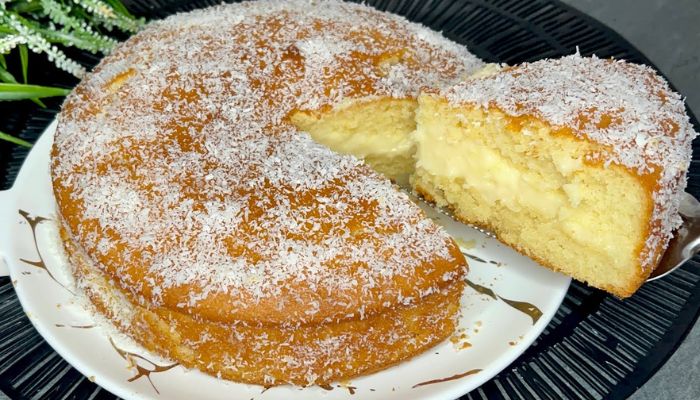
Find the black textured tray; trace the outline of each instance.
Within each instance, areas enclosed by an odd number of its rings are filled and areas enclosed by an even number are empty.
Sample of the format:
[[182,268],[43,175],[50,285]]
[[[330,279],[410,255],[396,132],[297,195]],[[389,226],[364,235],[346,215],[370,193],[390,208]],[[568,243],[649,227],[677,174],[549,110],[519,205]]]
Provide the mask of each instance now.
[[[469,399],[486,398],[491,399],[626,398],[649,379],[676,349],[696,320],[700,309],[700,267],[697,257],[666,278],[646,285],[630,299],[622,301],[574,281],[559,311],[539,339],[517,360],[493,379],[462,398]],[[514,63],[571,54],[577,45],[582,54],[617,58],[652,65],[641,53],[610,29],[569,7],[552,0],[519,1],[515,0],[443,0],[409,1],[368,1],[377,8],[397,13],[441,31],[448,37],[466,45],[476,54],[487,61]],[[8,278],[0,278],[0,389],[13,399],[34,398],[104,399],[115,397],[81,375],[51,349],[33,328],[23,313]],[[33,142],[53,118],[61,101],[54,99],[46,110],[39,110],[29,102],[0,104],[0,130],[14,133]],[[154,18],[215,3],[219,1],[136,1],[124,1],[135,14]],[[21,148],[0,142],[0,190],[10,187],[27,151]],[[58,72],[39,57],[33,57],[30,75],[33,82],[71,86],[77,82],[68,75]],[[689,177],[688,191],[697,197],[700,193],[700,178],[696,142]],[[98,60],[82,53],[79,58],[88,66]],[[697,120],[692,117],[695,130],[699,128]]]

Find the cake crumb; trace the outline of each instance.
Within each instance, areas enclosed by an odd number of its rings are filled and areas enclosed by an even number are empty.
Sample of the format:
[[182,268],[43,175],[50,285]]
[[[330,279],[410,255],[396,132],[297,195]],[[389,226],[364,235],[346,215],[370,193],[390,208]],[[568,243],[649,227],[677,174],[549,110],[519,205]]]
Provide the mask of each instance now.
[[472,239],[470,240],[466,240],[462,238],[454,238],[457,243],[462,249],[463,250],[467,250],[472,249],[476,247],[476,240]]

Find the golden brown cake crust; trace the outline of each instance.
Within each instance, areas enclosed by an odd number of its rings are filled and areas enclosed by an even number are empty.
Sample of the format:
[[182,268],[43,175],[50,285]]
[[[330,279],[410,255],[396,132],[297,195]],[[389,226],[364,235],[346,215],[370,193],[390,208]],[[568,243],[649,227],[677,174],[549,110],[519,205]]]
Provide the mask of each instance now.
[[52,178],[60,215],[64,218],[71,236],[124,291],[128,291],[143,307],[157,306],[213,320],[295,324],[353,318],[417,300],[458,280],[465,264],[457,246],[404,195],[353,157],[337,155],[312,141],[288,122],[287,115],[295,109],[318,109],[356,98],[371,96],[411,97],[429,83],[455,81],[482,64],[461,47],[419,26],[363,6],[338,2],[264,1],[225,6],[179,15],[154,23],[115,50],[69,95],[60,116],[52,154]]
[[149,350],[176,360],[185,367],[199,369],[221,378],[250,383],[269,385],[291,383],[303,386],[313,383],[321,385],[352,376],[369,374],[416,355],[449,337],[454,330],[464,282],[460,280],[428,296],[416,305],[406,305],[363,319],[347,320],[340,323],[316,324],[288,327],[258,325],[241,322],[227,324],[203,320],[161,307],[147,309],[125,296],[99,269],[95,267],[70,239],[62,224],[61,231],[65,248],[79,286],[97,312],[105,316],[121,330]]

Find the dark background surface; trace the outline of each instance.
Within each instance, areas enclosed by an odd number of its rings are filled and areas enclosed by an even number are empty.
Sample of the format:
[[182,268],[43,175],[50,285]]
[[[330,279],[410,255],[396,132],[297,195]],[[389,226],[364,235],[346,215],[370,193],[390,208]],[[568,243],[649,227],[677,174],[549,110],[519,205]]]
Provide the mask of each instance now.
[[[700,300],[700,270],[697,263],[691,263],[665,281],[646,286],[631,300],[623,302],[579,284],[573,285],[561,309],[540,340],[518,360],[493,381],[471,394],[469,398],[552,398],[571,397],[594,398],[629,396],[648,379],[676,348],[696,318]],[[600,33],[601,27],[589,19],[579,17],[549,1],[520,2],[507,0],[479,1],[458,0],[453,2],[437,1],[428,2],[436,7],[448,3],[463,4],[462,10],[442,12],[443,28],[450,35],[449,15],[471,10],[463,16],[487,34],[471,47],[481,57],[513,62],[573,52],[574,45],[581,45],[582,52],[645,61],[642,55],[629,48],[614,35]],[[700,29],[697,24],[700,4],[693,1],[622,0],[608,3],[600,0],[565,0],[619,31],[653,61],[688,98],[691,107],[697,102],[700,91],[698,84]],[[10,285],[3,281],[0,290],[0,387],[12,398],[30,397],[49,398],[107,398],[114,397],[95,387],[58,357],[37,335],[18,306]],[[650,382],[634,394],[634,398],[700,398],[698,362],[699,336],[697,328],[671,359]],[[6,130],[10,126],[20,129],[24,138],[33,139],[52,117],[52,113],[33,111],[31,104],[20,106],[0,104],[0,115],[11,117],[0,124]],[[0,170],[10,171],[4,177],[0,176],[0,189],[6,188],[25,150],[0,146]],[[61,82],[70,86],[74,81],[38,61],[31,72],[36,83]],[[480,32],[462,33],[453,31],[453,38],[463,42],[477,39]],[[379,1],[381,8],[406,8],[402,1]],[[504,12],[506,24],[490,21],[484,15]],[[697,195],[700,179],[693,176],[690,191]],[[142,9],[163,7],[168,1],[151,2]]]

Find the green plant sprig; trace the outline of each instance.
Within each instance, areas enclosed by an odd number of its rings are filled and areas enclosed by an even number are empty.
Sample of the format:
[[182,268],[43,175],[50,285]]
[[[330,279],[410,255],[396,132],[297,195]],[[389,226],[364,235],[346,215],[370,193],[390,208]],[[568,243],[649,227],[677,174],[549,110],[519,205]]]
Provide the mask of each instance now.
[[[41,107],[45,107],[40,98],[67,95],[69,90],[62,88],[32,85],[28,84],[29,51],[44,55],[58,68],[81,79],[87,70],[80,63],[66,55],[61,48],[73,47],[96,54],[108,54],[118,42],[110,35],[116,29],[124,33],[135,33],[142,27],[145,21],[130,14],[120,0],[0,0],[0,101],[30,100]],[[7,56],[18,59],[21,73],[21,81],[9,71]],[[0,139],[24,146],[30,145],[27,142],[0,131]]]
[[32,147],[32,144],[24,140],[0,131],[0,140],[4,140],[21,146],[29,148]]
[[33,99],[46,97],[65,96],[69,94],[71,90],[62,88],[24,84],[0,83],[0,101],[15,100]]

